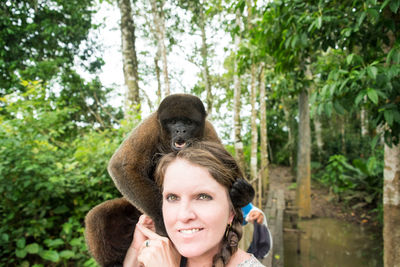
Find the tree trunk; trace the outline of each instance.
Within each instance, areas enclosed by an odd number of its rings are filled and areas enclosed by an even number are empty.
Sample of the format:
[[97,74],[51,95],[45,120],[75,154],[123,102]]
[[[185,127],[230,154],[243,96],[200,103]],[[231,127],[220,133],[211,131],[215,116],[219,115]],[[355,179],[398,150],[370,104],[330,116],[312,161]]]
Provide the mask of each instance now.
[[138,74],[138,64],[136,55],[135,42],[135,29],[132,10],[130,0],[118,0],[118,5],[120,10],[121,16],[121,36],[123,63],[123,68],[125,83],[127,87],[127,92],[125,102],[125,117],[130,117],[136,113],[140,112],[140,106],[139,87],[138,83],[139,79]]
[[283,109],[288,130],[288,141],[285,147],[289,152],[289,164],[292,170],[294,169],[294,158],[295,154],[294,149],[294,142],[295,144],[294,136],[293,131],[294,133],[293,126],[293,121],[292,117],[290,113],[290,107],[287,101],[283,100]]
[[[251,180],[256,179],[258,171],[257,164],[258,159],[257,158],[258,138],[257,123],[256,121],[258,116],[257,115],[256,103],[257,99],[256,76],[257,75],[256,64],[253,62],[251,65],[251,81],[250,88],[251,110],[251,145],[250,168],[250,172]],[[248,15],[248,24],[247,26],[250,31],[253,27],[252,22],[252,7],[253,5],[252,0],[246,0]]]
[[310,127],[309,104],[309,98],[307,89],[303,89],[299,96],[299,134],[298,145],[297,168],[297,183],[296,202],[299,209],[298,213],[299,217],[311,217],[311,186],[310,153]]
[[384,176],[383,204],[384,206],[384,226],[383,230],[384,242],[384,267],[400,267],[400,144],[396,146],[393,143],[392,148],[385,144],[384,159],[385,159]]
[[151,8],[156,31],[157,38],[157,42],[161,56],[162,61],[163,65],[163,72],[165,88],[164,87],[165,92],[165,96],[170,95],[170,84],[168,70],[167,56],[167,52],[165,44],[165,23],[163,7],[164,5],[164,1],[151,0]]
[[250,168],[250,172],[251,180],[255,179],[257,176],[257,156],[258,136],[256,120],[257,119],[256,98],[257,93],[256,84],[256,65],[253,63],[251,66],[251,82],[250,86],[251,96],[250,94],[251,100],[251,137],[252,135],[251,142],[251,151]]
[[206,31],[205,28],[205,18],[203,6],[203,3],[200,3],[199,7],[200,9],[199,24],[201,32],[202,46],[201,45],[202,67],[202,73],[205,87],[207,95],[206,101],[207,105],[207,112],[209,115],[213,112],[212,111],[213,98],[211,90],[211,83],[209,75],[208,58]]
[[[268,162],[267,139],[268,141],[267,134],[267,122],[266,103],[266,99],[265,68],[265,64],[261,62],[260,81],[260,86],[259,84],[260,90],[260,135],[261,143],[260,147],[261,165],[260,167],[261,171],[261,177],[259,186],[261,190],[262,194],[266,193],[267,191],[269,181]],[[259,207],[261,207],[261,203],[259,203]]]
[[[383,200],[384,224],[383,230],[384,248],[384,267],[400,267],[400,188],[400,143],[396,147],[393,143],[391,148],[385,143],[384,160],[384,177]],[[384,49],[386,56],[393,47],[396,40],[395,36],[392,31],[388,31],[387,36],[390,41],[390,45],[384,46]]]
[[[361,123],[361,135],[362,137],[366,137],[368,134],[368,121],[367,112],[365,108],[366,107],[361,107],[360,119]],[[364,97],[364,102],[368,101],[367,100],[367,96]]]
[[159,48],[154,59],[155,70],[156,74],[157,86],[157,93],[156,91],[157,99],[157,104],[159,104],[160,103],[162,98],[161,87],[161,71],[159,65],[160,57],[160,53],[161,55]]
[[339,123],[339,127],[341,135],[341,151],[343,155],[344,155],[348,154],[346,152],[347,149],[346,148],[345,131],[346,118],[343,116],[338,115]]
[[[241,97],[241,83],[236,60],[235,59],[234,68],[234,139],[235,153],[235,157],[243,171],[245,171],[245,162],[243,152],[243,145],[241,135],[241,123],[240,119]],[[240,19],[241,17],[240,10],[238,9],[236,13],[236,24],[240,29],[241,23]],[[237,53],[240,43],[240,39],[239,35],[235,35],[235,47]]]
[[316,113],[313,120],[314,124],[315,134],[318,151],[318,156],[320,157],[323,151],[323,147],[322,130],[320,119],[318,115]]

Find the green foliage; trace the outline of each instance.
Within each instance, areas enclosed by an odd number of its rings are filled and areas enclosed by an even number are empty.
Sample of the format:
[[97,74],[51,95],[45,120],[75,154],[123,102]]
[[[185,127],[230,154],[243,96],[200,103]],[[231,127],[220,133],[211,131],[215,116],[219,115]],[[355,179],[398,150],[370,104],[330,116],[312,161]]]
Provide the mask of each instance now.
[[345,170],[351,169],[351,165],[346,162],[347,160],[345,156],[339,155],[332,155],[325,169],[321,179],[323,183],[327,185],[331,188],[334,193],[339,195],[344,192],[350,189],[354,189],[355,185],[351,180],[351,177],[345,174]]
[[54,108],[54,105],[38,82],[22,82],[26,88],[25,93],[14,93],[0,99],[8,116],[0,116],[0,196],[0,248],[0,266],[42,264],[47,265],[58,264],[84,266],[93,266],[94,262],[89,257],[83,235],[84,228],[83,221],[85,214],[95,205],[105,200],[117,197],[119,194],[107,173],[106,167],[109,159],[122,139],[122,130],[117,131],[113,130],[96,131],[92,130],[82,131],[76,136],[67,133],[73,128],[70,115],[73,108]]
[[91,58],[94,45],[88,45],[88,49],[80,53],[80,46],[82,42],[88,40],[88,31],[93,27],[92,22],[93,6],[95,2],[91,0],[81,0],[61,1],[51,0],[43,2],[24,0],[14,1],[6,0],[0,2],[0,45],[1,49],[0,54],[0,96],[8,94],[17,88],[22,89],[18,84],[19,79],[48,81],[67,67],[74,65],[74,58],[77,54],[83,61],[88,60],[95,62],[100,60]]
[[383,173],[383,155],[376,156],[372,156],[367,159],[362,158],[354,159],[352,164],[349,164],[346,157],[342,155],[334,155],[330,157],[327,166],[316,175],[317,179],[330,188],[333,193],[337,195],[339,200],[342,200],[356,208],[368,205],[373,208],[378,209],[379,212],[382,212],[380,202],[382,201]]

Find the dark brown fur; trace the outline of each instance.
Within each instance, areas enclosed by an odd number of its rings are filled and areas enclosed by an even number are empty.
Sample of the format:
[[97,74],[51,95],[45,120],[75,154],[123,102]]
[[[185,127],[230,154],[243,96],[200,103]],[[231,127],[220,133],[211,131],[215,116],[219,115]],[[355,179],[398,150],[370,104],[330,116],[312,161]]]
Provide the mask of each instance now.
[[87,215],[85,221],[86,226],[85,235],[90,253],[101,266],[121,266],[127,250],[132,240],[134,228],[141,213],[145,213],[153,219],[159,234],[166,235],[161,212],[161,194],[154,181],[153,173],[160,155],[172,151],[171,144],[171,137],[163,124],[166,120],[174,117],[183,118],[188,118],[198,123],[197,131],[190,141],[201,140],[220,141],[211,123],[206,120],[206,113],[202,102],[195,96],[183,94],[169,96],[163,100],[157,112],[151,115],[135,128],[114,154],[109,163],[108,170],[118,190],[123,194],[124,198],[104,202],[92,209]]

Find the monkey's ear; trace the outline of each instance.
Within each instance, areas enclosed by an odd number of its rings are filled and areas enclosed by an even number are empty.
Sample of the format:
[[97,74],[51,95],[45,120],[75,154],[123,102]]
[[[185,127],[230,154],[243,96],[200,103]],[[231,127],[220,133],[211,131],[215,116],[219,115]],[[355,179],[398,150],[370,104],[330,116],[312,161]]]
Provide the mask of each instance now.
[[245,179],[241,178],[238,178],[233,184],[229,192],[232,203],[235,207],[243,207],[250,203],[253,199],[255,195],[255,192],[253,188]]

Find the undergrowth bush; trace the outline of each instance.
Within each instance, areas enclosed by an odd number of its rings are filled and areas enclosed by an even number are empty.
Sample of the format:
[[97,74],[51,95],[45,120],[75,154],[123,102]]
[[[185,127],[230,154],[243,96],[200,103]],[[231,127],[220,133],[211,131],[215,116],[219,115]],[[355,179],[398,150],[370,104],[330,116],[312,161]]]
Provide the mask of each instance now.
[[84,217],[91,208],[104,201],[120,196],[106,170],[109,159],[122,140],[122,130],[107,130],[99,131],[83,128],[77,136],[68,137],[67,133],[73,123],[68,116],[70,109],[55,109],[38,86],[32,86],[25,94],[11,95],[1,99],[4,112],[0,116],[0,260],[0,266],[91,266],[96,265],[88,254],[83,234],[84,228]]
[[338,200],[344,202],[355,209],[368,206],[370,211],[378,213],[378,219],[381,223],[382,208],[381,201],[382,203],[383,173],[383,151],[377,150],[376,155],[371,156],[367,159],[362,158],[354,159],[351,165],[348,161],[346,157],[342,155],[334,155],[330,157],[327,165],[319,170],[314,177],[325,185],[336,195]]

